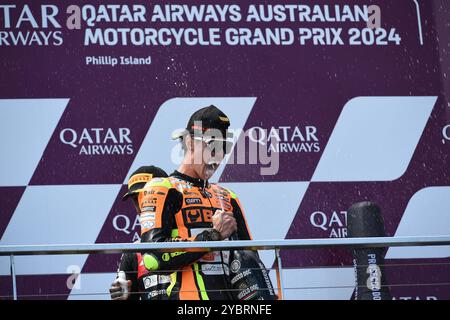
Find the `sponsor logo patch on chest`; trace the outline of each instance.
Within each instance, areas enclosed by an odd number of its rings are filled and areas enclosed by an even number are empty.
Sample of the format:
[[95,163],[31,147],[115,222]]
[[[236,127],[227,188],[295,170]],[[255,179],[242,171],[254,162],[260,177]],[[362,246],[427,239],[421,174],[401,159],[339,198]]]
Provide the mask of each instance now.
[[196,208],[186,208],[182,210],[183,218],[184,221],[187,227],[200,227],[204,226],[209,227],[209,226],[212,222],[213,209],[212,208],[198,207]]
[[185,198],[185,204],[188,205],[195,205],[202,204],[202,200],[199,198]]

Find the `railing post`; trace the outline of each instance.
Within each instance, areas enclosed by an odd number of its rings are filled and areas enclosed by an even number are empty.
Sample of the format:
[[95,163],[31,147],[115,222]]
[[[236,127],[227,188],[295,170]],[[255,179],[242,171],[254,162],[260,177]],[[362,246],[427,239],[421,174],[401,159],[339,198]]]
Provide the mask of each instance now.
[[281,299],[284,299],[285,295],[284,289],[283,278],[282,263],[280,255],[280,251],[279,249],[275,249],[277,265],[277,276],[279,283],[279,291],[281,291]]
[[16,278],[15,265],[14,260],[14,256],[12,253],[10,256],[11,274],[12,278],[13,292],[13,299],[16,300],[17,300],[17,291]]

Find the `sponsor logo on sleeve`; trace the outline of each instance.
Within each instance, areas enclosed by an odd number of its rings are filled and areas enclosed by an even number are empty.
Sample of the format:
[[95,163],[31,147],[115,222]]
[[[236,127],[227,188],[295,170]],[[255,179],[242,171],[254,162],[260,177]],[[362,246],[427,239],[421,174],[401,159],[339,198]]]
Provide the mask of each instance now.
[[151,275],[153,276],[148,276],[144,278],[143,277],[144,288],[147,289],[151,287],[153,287],[157,285],[158,283],[158,276],[156,275]]

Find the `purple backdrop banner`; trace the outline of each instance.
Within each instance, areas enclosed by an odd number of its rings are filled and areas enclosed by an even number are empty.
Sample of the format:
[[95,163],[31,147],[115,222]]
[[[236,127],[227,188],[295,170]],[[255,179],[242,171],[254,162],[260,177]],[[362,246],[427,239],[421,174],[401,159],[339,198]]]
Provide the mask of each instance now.
[[[239,143],[235,144],[234,151],[212,179],[233,190],[239,196],[255,239],[343,238],[347,236],[347,209],[355,202],[370,200],[380,204],[388,236],[450,235],[450,2],[443,0],[350,0],[316,1],[253,1],[249,2],[175,1],[168,4],[162,1],[109,2],[105,1],[8,1],[0,3],[0,134],[0,245],[132,242],[139,239],[139,222],[131,203],[121,202],[129,174],[139,166],[153,164],[172,172],[177,166],[181,148],[169,138],[172,130],[183,127],[194,110],[214,103],[228,115],[237,141],[252,142],[275,157],[265,162],[251,162],[249,149],[243,152],[244,163],[236,162]],[[19,298],[85,299],[108,298],[106,293],[114,277],[119,254],[16,257]],[[354,288],[352,257],[348,250],[282,250],[288,299],[351,299]],[[386,274],[394,299],[450,299],[449,246],[387,249]],[[12,298],[9,258],[0,258],[0,299]],[[267,267],[274,263],[274,253],[266,251],[260,254]]]

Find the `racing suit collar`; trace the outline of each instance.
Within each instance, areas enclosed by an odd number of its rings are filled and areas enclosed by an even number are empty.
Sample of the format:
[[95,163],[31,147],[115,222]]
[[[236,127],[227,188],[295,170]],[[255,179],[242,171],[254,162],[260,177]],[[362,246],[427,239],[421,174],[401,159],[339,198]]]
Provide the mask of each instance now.
[[182,173],[176,170],[175,171],[169,175],[186,181],[198,187],[206,188],[209,186],[209,182],[206,180],[205,180],[198,178],[194,178],[188,175]]

